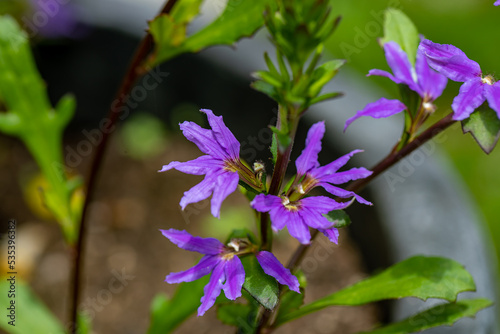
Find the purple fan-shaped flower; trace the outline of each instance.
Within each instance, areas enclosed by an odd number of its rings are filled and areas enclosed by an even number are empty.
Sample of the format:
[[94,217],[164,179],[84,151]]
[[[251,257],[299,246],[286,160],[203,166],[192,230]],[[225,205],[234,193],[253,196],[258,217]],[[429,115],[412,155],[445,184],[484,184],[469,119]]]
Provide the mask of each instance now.
[[269,212],[273,230],[278,231],[282,229],[286,226],[290,234],[302,244],[309,244],[311,237],[309,230],[310,227],[323,231],[333,228],[332,223],[326,219],[323,215],[331,211],[342,209],[350,205],[349,201],[340,203],[330,198],[322,196],[318,196],[303,198],[295,201],[291,201],[285,196],[281,197],[273,195],[258,194],[250,204],[254,209],[260,212]]
[[305,194],[315,187],[320,186],[333,195],[343,198],[354,197],[358,202],[369,205],[373,205],[354,192],[345,190],[335,186],[350,181],[365,178],[372,174],[372,172],[363,167],[359,168],[353,168],[346,171],[338,172],[338,170],[346,164],[353,155],[363,151],[359,150],[355,150],[347,154],[324,166],[320,166],[318,159],[318,155],[321,150],[321,141],[325,132],[325,126],[324,122],[317,122],[309,129],[306,141],[306,145],[300,156],[296,159],[297,179],[303,178],[301,183],[296,187],[299,193]]
[[212,272],[209,282],[204,289],[204,295],[201,299],[201,304],[198,310],[198,316],[202,315],[212,306],[223,289],[227,298],[233,300],[241,296],[241,289],[245,279],[245,272],[239,257],[234,254],[234,249],[224,246],[219,240],[212,238],[208,238],[194,237],[187,232],[173,229],[167,230],[160,230],[164,236],[179,247],[183,249],[200,253],[206,254],[195,266],[185,271],[170,274],[166,276],[166,282],[171,283],[190,282],[198,279]]
[[[404,84],[417,93],[422,99],[423,107],[430,111],[434,111],[433,101],[441,95],[447,83],[446,77],[436,72],[430,68],[426,61],[426,57],[421,51],[417,52],[415,67],[412,66],[407,55],[396,42],[390,41],[384,44],[384,50],[387,62],[393,73],[377,69],[370,70],[368,76],[374,75],[386,77],[398,84]],[[375,118],[383,118],[391,116],[400,112],[408,108],[403,103],[398,100],[390,100],[382,98],[377,101],[369,104],[362,110],[358,111],[355,116],[348,119],[345,124],[344,131],[355,120],[363,116],[369,116]]]
[[454,113],[453,120],[462,120],[468,118],[472,112],[487,100],[491,108],[495,111],[500,119],[500,82],[495,82],[491,76],[484,76],[478,63],[468,58],[463,51],[452,45],[435,43],[426,39],[420,43],[419,48],[426,55],[428,64],[434,69],[452,80],[465,83],[460,88],[459,93],[454,99],[452,106]]
[[173,161],[163,167],[159,172],[163,172],[173,168],[184,173],[196,175],[205,175],[205,179],[189,190],[185,192],[180,202],[183,211],[188,204],[201,201],[212,195],[211,204],[211,212],[214,217],[219,217],[221,205],[223,201],[226,197],[237,189],[239,180],[238,169],[245,168],[240,161],[239,154],[240,144],[231,132],[225,125],[221,116],[215,116],[211,110],[205,109],[200,110],[206,114],[210,125],[212,129],[205,129],[194,123],[185,121],[179,125],[186,138],[196,144],[201,151],[206,154],[196,159],[190,161],[184,162]]

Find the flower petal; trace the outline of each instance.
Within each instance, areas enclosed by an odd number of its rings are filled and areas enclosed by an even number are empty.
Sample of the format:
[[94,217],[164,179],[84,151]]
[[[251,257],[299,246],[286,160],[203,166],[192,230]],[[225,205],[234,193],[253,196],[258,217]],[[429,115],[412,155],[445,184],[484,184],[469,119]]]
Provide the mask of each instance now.
[[223,160],[227,158],[227,154],[225,150],[221,147],[219,143],[216,139],[212,130],[201,128],[198,124],[191,122],[186,121],[180,124],[180,128],[182,131],[184,136],[190,141],[196,144],[200,150],[204,153],[216,158]]
[[377,76],[381,76],[389,78],[392,81],[396,83],[400,83],[399,80],[390,73],[386,71],[378,69],[373,69],[368,72],[367,76],[373,76],[373,75]]
[[227,197],[227,196],[235,191],[238,187],[239,177],[237,172],[225,171],[218,176],[216,180],[216,184],[213,191],[213,195],[211,201],[211,212],[213,216],[219,218],[220,214],[220,210],[222,203]]
[[353,155],[364,151],[362,150],[354,150],[349,153],[342,156],[330,163],[324,166],[318,168],[309,174],[318,181],[322,181],[324,177],[335,174],[336,172],[348,162]]
[[160,229],[163,235],[169,239],[173,243],[179,247],[185,250],[192,251],[204,254],[213,255],[219,254],[223,250],[224,246],[219,240],[212,238],[208,238],[194,237],[190,234],[184,230],[180,231],[175,229],[163,230]]
[[214,305],[216,299],[220,294],[225,279],[225,275],[224,268],[225,270],[225,265],[224,261],[220,261],[213,271],[208,284],[204,288],[204,295],[201,299],[201,304],[198,310],[198,316],[202,316],[210,307]]
[[229,157],[234,160],[239,160],[240,144],[232,133],[227,127],[224,123],[222,116],[215,116],[211,110],[207,109],[201,109],[207,116],[210,125],[213,131],[213,133],[217,141],[226,151]]
[[297,239],[300,243],[305,244],[309,244],[311,238],[308,226],[303,221],[298,212],[293,212],[289,211],[287,215],[288,221],[286,225],[290,235]]
[[272,225],[271,224],[272,230],[276,232],[282,229],[286,226],[287,222],[288,213],[289,211],[282,205],[270,211],[270,217]]
[[245,280],[245,273],[244,268],[238,256],[233,256],[233,258],[227,261],[226,260],[225,269],[226,281],[223,288],[225,294],[228,299],[233,300],[241,296],[241,292],[242,286]]
[[222,169],[224,165],[222,161],[215,159],[208,155],[203,155],[193,160],[185,162],[181,162],[173,161],[168,164],[163,166],[158,172],[164,172],[169,170],[173,168],[184,173],[195,175],[203,175],[215,170]]
[[371,175],[373,172],[368,170],[363,167],[358,168],[353,168],[349,170],[335,173],[334,174],[324,175],[319,181],[326,182],[337,184],[342,184],[347,182],[353,180],[361,179]]
[[305,175],[307,171],[308,171],[319,166],[318,158],[318,154],[321,150],[321,140],[323,137],[325,130],[325,126],[324,122],[319,122],[312,125],[308,132],[305,147],[300,156],[296,160],[297,175]]
[[419,50],[423,51],[427,57],[427,61],[430,66],[437,71],[452,80],[460,82],[464,82],[476,77],[481,76],[481,70],[478,63],[468,58],[463,51],[452,45],[434,43],[429,40],[425,39],[420,42]]
[[484,102],[486,98],[484,94],[485,93],[484,86],[480,77],[477,77],[473,79],[465,82],[460,88],[459,93],[454,99],[452,104],[452,108],[454,112],[453,120],[463,120],[469,117],[472,112]]
[[321,181],[321,183],[317,184],[322,187],[328,192],[338,197],[344,198],[355,197],[358,202],[367,205],[373,205],[372,203],[366,200],[352,191],[348,191]]
[[330,241],[336,244],[338,244],[338,242],[339,232],[337,228],[333,227],[332,228],[326,229],[318,229],[318,231],[322,232]]
[[433,101],[440,96],[441,96],[447,84],[447,78],[443,75],[431,69],[427,62],[426,56],[422,50],[418,50],[416,58],[416,63],[415,67],[418,79],[418,84],[422,93],[419,95],[423,98],[427,95],[429,103]]
[[216,173],[207,174],[203,180],[199,183],[184,193],[184,196],[181,198],[180,205],[183,211],[188,204],[199,202],[209,197],[212,193],[216,184],[216,180],[218,176],[221,172],[220,171]]
[[271,276],[275,278],[280,284],[288,286],[290,290],[300,293],[299,284],[298,280],[295,276],[291,274],[290,270],[284,267],[279,261],[272,253],[265,251],[261,251],[256,254],[256,257],[263,270],[266,274]]
[[336,210],[339,203],[332,199],[328,197],[322,196],[310,196],[312,197],[307,197],[300,200],[301,205],[303,208],[307,208],[316,212],[321,213],[327,213],[333,210]]
[[415,71],[410,62],[407,55],[396,42],[390,41],[384,44],[384,49],[387,62],[393,73],[396,80],[394,81],[397,83],[402,83],[408,85],[413,91],[419,92],[419,88],[416,83],[417,77]]
[[385,98],[382,98],[377,101],[367,104],[363,110],[357,111],[356,115],[352,117],[347,120],[344,127],[344,132],[350,124],[355,120],[363,116],[369,116],[373,118],[383,118],[391,116],[400,112],[406,109],[406,107],[403,103],[398,100],[389,100]]
[[177,283],[186,282],[190,282],[198,279],[210,273],[214,268],[221,260],[219,256],[215,255],[205,255],[198,264],[187,270],[181,272],[173,273],[167,275],[165,281],[170,284]]
[[303,207],[299,212],[299,214],[301,218],[305,224],[312,228],[319,229],[325,229],[331,227],[332,227],[333,224],[319,212],[305,207]]
[[260,212],[268,212],[273,209],[283,206],[281,198],[277,196],[273,195],[269,195],[259,194],[253,200],[250,204],[254,209]]
[[[491,108],[496,111],[498,117],[500,120],[500,81],[498,81],[492,85],[485,85],[484,89],[484,93],[486,98],[488,101],[490,108]],[[500,4],[500,0],[498,1]]]
[[495,2],[494,5],[496,6],[500,6],[500,0],[499,0]]

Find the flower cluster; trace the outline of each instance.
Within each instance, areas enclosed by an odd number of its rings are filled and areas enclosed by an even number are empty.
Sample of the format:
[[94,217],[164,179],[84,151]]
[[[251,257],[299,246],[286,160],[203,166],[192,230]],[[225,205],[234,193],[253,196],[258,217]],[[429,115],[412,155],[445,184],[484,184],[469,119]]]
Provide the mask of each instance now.
[[[163,167],[160,172],[167,171],[173,168],[185,173],[205,176],[204,180],[186,192],[179,203],[183,209],[189,204],[203,200],[212,195],[211,211],[214,216],[219,217],[221,205],[224,199],[237,188],[239,182],[243,182],[258,193],[250,204],[256,211],[269,213],[273,230],[277,231],[287,227],[289,233],[303,244],[309,244],[311,237],[309,228],[314,228],[325,234],[333,242],[338,243],[338,232],[333,223],[323,215],[332,211],[346,208],[355,200],[363,204],[372,205],[368,201],[351,191],[340,189],[337,185],[366,177],[373,173],[363,168],[353,168],[346,171],[338,172],[359,149],[352,152],[324,166],[320,166],[318,158],[325,129],[325,122],[318,122],[311,127],[307,135],[306,146],[296,161],[297,174],[290,185],[279,196],[265,193],[267,188],[260,179],[261,173],[252,171],[240,159],[239,154],[240,144],[223,122],[222,117],[214,115],[211,110],[201,109],[207,116],[211,129],[204,129],[192,122],[185,122],[179,125],[186,138],[196,144],[205,155],[191,161],[183,162],[174,161]],[[211,273],[210,281],[205,287],[197,315],[202,315],[212,306],[222,290],[228,299],[234,300],[240,296],[245,280],[245,270],[239,256],[255,256],[263,271],[291,290],[300,293],[298,279],[276,259],[272,253],[262,250],[256,245],[236,239],[225,245],[216,239],[195,237],[184,231],[171,229],[161,231],[165,237],[182,249],[204,254],[199,263],[186,271],[170,274],[165,278],[168,283],[190,282]],[[306,196],[315,187],[321,187],[331,194],[340,198],[353,198],[352,201],[338,202],[326,196]]]
[[424,39],[419,46],[419,50],[426,55],[428,64],[434,69],[454,81],[460,82],[464,82],[459,91],[452,104],[452,108],[454,112],[453,120],[463,120],[469,117],[472,112],[487,100],[491,108],[495,111],[500,119],[500,82],[495,82],[491,75],[484,76],[478,63],[468,58],[463,51],[452,45],[433,43],[431,40]]
[[[368,76],[374,75],[386,77],[398,84],[405,84],[413,91],[417,93],[422,99],[421,106],[426,113],[432,113],[435,109],[433,101],[441,95],[447,83],[446,77],[432,70],[427,63],[425,55],[421,49],[417,53],[415,67],[412,66],[407,55],[396,42],[391,41],[384,44],[384,49],[387,62],[393,73],[392,74],[382,70],[374,69],[369,71]],[[408,109],[407,106],[398,100],[390,100],[382,98],[377,101],[369,104],[363,109],[357,112],[356,115],[348,119],[345,124],[344,131],[355,120],[363,116],[369,116],[373,118],[385,118],[401,112]]]

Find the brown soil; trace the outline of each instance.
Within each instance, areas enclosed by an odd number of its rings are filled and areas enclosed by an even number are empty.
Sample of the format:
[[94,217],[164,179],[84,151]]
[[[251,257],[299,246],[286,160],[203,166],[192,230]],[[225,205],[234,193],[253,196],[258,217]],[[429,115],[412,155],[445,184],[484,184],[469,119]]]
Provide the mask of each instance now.
[[[162,236],[158,229],[174,228],[187,230],[194,235],[207,236],[206,216],[210,214],[207,204],[194,207],[198,212],[189,216],[183,215],[178,204],[183,192],[199,182],[200,178],[173,171],[161,174],[156,172],[163,165],[173,160],[184,161],[200,155],[196,147],[184,139],[176,138],[175,144],[169,145],[160,156],[142,161],[132,160],[115,140],[108,151],[100,177],[98,192],[91,204],[86,249],[84,307],[93,314],[93,333],[143,333],[148,329],[150,303],[157,293],[173,294],[176,287],[163,281],[167,273],[187,269],[198,259],[199,255],[179,249]],[[0,136],[0,217],[4,223],[11,217],[18,221],[18,239],[21,244],[19,264],[22,276],[29,281],[36,293],[60,319],[66,319],[69,258],[58,227],[32,214],[22,198],[19,179],[34,166],[29,155],[19,142]],[[345,232],[341,232],[340,246],[333,245],[323,237],[312,247],[301,266],[308,280],[305,299],[308,303],[361,279],[366,276],[359,252]],[[338,333],[347,334],[369,329],[377,323],[378,313],[374,305],[351,308],[333,307],[305,317],[278,329],[275,333]],[[223,325],[215,318],[215,307],[201,317],[193,316],[177,329],[176,333],[234,333],[234,328]],[[284,231],[276,239],[275,253],[283,263],[298,243]],[[223,209],[247,204],[245,198],[240,193],[231,195],[223,204]],[[117,273],[128,275],[128,279],[122,281],[123,285],[116,284]],[[87,172],[88,158],[77,169]]]

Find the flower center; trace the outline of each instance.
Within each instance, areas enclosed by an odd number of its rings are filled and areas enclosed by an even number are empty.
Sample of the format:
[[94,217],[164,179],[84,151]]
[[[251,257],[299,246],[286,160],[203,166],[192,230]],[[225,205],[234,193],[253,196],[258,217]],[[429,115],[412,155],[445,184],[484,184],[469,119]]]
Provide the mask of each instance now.
[[422,106],[423,106],[424,111],[428,113],[433,113],[436,109],[435,105],[433,103],[429,102],[424,102]]
[[289,198],[285,196],[283,196],[282,199],[282,203],[285,208],[289,211],[298,211],[299,209],[295,202],[290,202]]
[[494,80],[492,76],[490,75],[486,75],[488,76],[482,77],[481,81],[485,84],[492,85],[494,84]]

